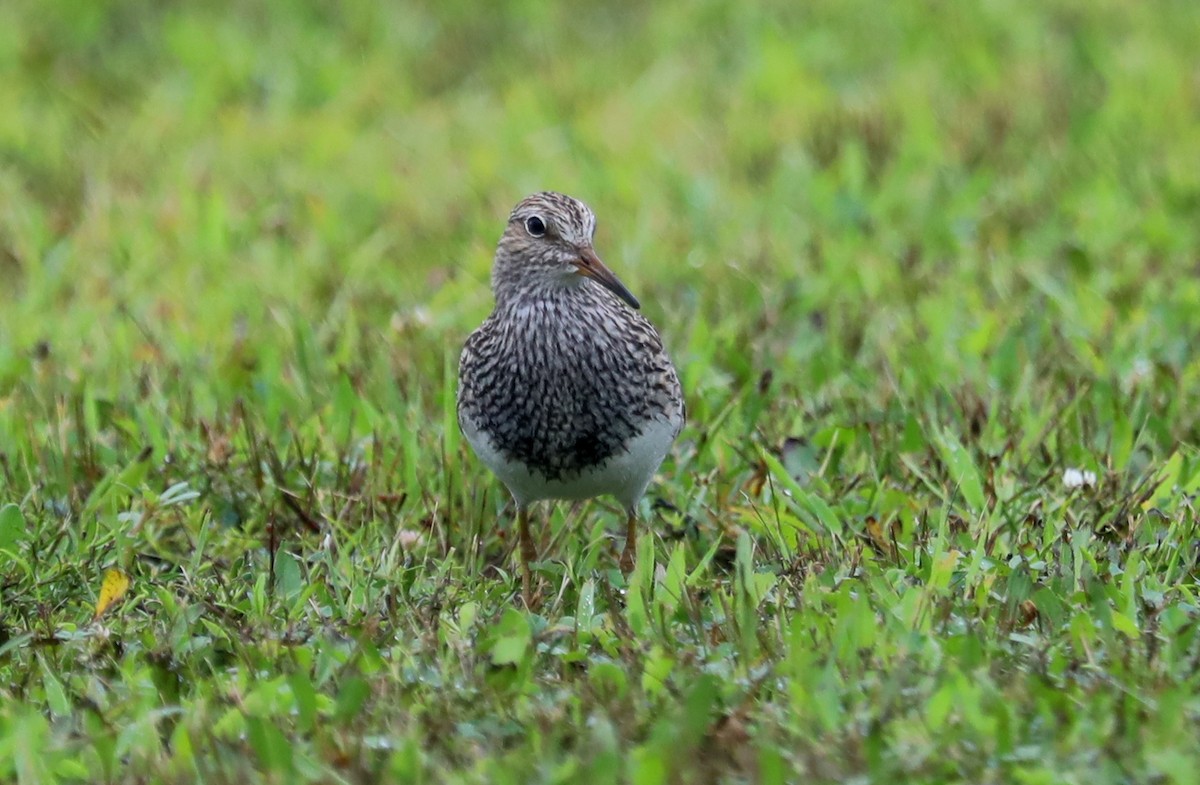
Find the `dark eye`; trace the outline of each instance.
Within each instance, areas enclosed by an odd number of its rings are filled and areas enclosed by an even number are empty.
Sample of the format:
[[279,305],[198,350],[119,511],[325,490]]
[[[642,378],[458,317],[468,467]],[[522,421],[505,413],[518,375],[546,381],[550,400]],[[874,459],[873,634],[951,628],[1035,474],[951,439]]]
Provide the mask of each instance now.
[[535,215],[527,218],[525,222],[525,226],[529,234],[534,237],[541,237],[545,235],[546,227],[543,219]]

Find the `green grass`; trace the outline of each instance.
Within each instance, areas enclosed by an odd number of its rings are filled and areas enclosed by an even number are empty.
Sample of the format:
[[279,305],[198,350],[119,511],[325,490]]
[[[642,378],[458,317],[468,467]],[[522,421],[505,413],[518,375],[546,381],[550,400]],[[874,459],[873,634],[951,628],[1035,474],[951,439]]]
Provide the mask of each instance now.
[[[1200,477],[1200,6],[1192,1],[626,4],[402,4],[71,2],[0,3],[0,782],[749,782],[1196,783],[1200,777],[1200,538],[1195,507]],[[542,509],[544,606],[522,610],[506,494],[460,439],[452,412],[457,349],[490,308],[487,269],[506,214],[521,196],[546,187],[583,197],[599,214],[598,249],[660,327],[684,381],[691,420],[642,508],[650,530],[629,583],[615,570],[619,512],[605,502]],[[93,622],[102,576],[112,568],[132,576],[129,594]],[[1066,488],[1068,468],[1095,472],[1094,487]]]

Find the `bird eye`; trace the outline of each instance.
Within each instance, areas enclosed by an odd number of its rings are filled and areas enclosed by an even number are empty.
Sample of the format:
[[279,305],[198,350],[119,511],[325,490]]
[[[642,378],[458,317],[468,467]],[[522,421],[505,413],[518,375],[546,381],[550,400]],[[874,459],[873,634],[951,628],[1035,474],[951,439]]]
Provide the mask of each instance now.
[[529,234],[535,238],[544,236],[546,232],[546,227],[543,219],[535,215],[527,218],[525,222],[525,226]]

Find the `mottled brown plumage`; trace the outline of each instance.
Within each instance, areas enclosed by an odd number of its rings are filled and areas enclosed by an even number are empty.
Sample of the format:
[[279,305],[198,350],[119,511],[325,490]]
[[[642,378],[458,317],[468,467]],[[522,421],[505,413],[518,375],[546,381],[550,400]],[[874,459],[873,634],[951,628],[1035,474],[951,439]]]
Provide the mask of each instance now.
[[684,422],[684,406],[678,378],[656,330],[637,310],[638,302],[596,255],[592,245],[595,217],[584,203],[562,194],[544,192],[527,197],[513,210],[496,252],[492,274],[495,309],[467,341],[460,360],[458,403],[459,426],[480,458],[508,487],[518,506],[526,598],[529,594],[529,562],[534,556],[527,523],[528,505],[541,499],[579,499],[613,494],[628,513],[627,539],[621,567],[633,565],[636,505]]

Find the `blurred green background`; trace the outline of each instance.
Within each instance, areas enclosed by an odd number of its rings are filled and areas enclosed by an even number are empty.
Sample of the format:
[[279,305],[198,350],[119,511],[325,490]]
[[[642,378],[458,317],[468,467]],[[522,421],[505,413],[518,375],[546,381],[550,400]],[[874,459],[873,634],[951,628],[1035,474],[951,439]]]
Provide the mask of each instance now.
[[[0,13],[0,780],[291,781],[747,781],[1196,782],[1196,494],[1200,487],[1200,4],[1193,0],[564,3],[85,2],[6,0]],[[506,215],[522,196],[547,188],[581,197],[599,216],[597,248],[658,325],[682,375],[691,419],[644,510],[652,531],[629,586],[612,568],[604,505],[546,512],[547,605],[536,613],[514,610],[503,492],[460,442],[453,416],[454,367],[462,341],[489,311],[488,267]],[[111,568],[133,577],[129,596],[93,622],[100,577]],[[1064,488],[1066,468],[1094,472],[1093,487]]]
[[390,314],[422,324],[417,341],[451,342],[487,308],[486,273],[506,210],[529,191],[553,187],[588,200],[599,214],[601,252],[648,299],[650,315],[676,333],[700,318],[738,333],[739,351],[721,363],[745,375],[739,356],[785,363],[805,327],[755,319],[792,307],[823,314],[831,335],[902,342],[925,326],[920,304],[949,295],[963,312],[955,328],[973,328],[1031,285],[1053,293],[1084,278],[1093,298],[1067,317],[1077,330],[1124,356],[1134,348],[1102,341],[1111,312],[1194,301],[1200,182],[1200,95],[1194,50],[1200,25],[1195,3],[866,3],[514,4],[218,3],[5,3],[0,16],[0,254],[6,351],[19,353],[51,337],[65,360],[103,378],[127,368],[126,341],[138,341],[139,319],[179,358],[210,356],[231,345],[240,319],[253,342],[301,318],[323,333],[386,330]]

